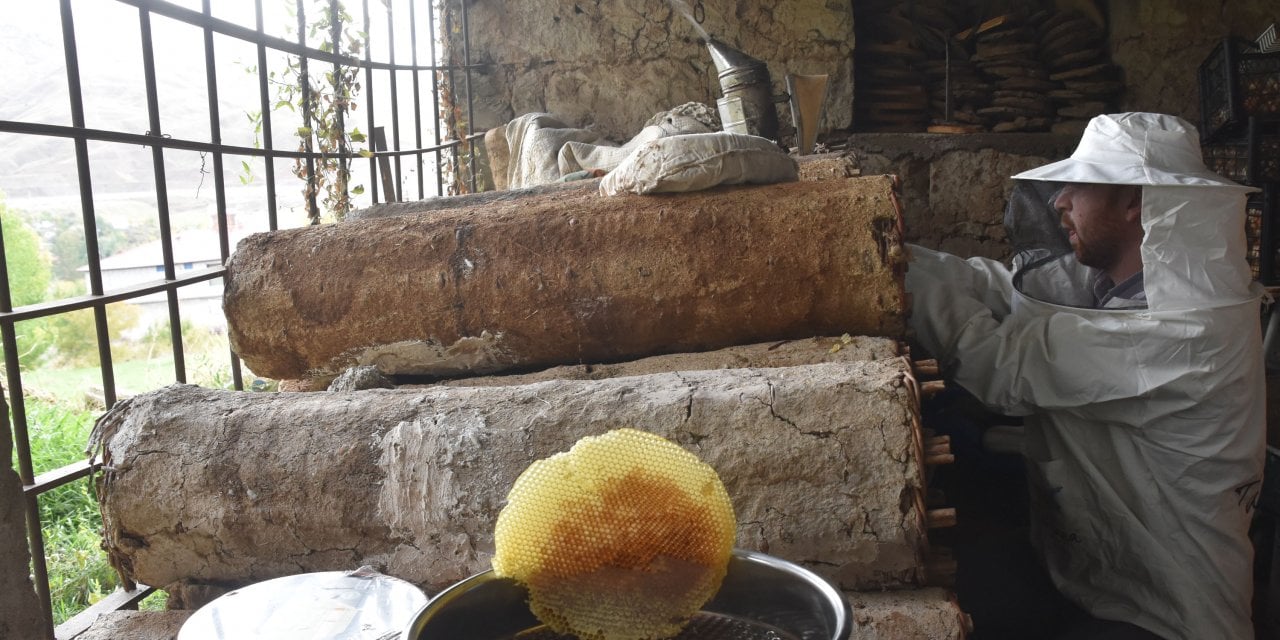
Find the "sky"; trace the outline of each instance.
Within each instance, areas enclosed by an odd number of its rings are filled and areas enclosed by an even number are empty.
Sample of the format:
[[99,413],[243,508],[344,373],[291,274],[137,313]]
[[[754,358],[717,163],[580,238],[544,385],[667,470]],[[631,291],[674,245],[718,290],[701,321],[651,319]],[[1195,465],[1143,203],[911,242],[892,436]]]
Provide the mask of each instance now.
[[[71,0],[84,96],[86,127],[145,134],[149,129],[144,84],[138,8],[117,0]],[[71,125],[58,0],[9,1],[0,15],[0,72],[5,73],[7,100],[0,100],[0,120]],[[210,141],[202,30],[177,21],[152,15],[162,133],[175,138]],[[78,183],[74,178],[74,148],[68,140],[0,133],[0,185],[10,205],[52,208],[78,207]],[[256,147],[254,126],[247,114],[259,105],[255,47],[230,37],[215,35],[216,64],[223,143]],[[101,198],[100,215],[113,215],[113,201],[155,200],[149,148],[90,142],[95,198]],[[173,204],[205,212],[213,199],[207,158],[191,152],[166,151],[166,170]],[[264,167],[260,158],[238,157],[225,160],[228,192],[263,190]],[[282,160],[275,166],[281,206],[296,215],[281,226],[302,224],[300,181],[289,173],[290,163]],[[296,22],[286,7],[296,0],[263,0],[265,32],[281,38],[296,39],[287,26]],[[256,24],[254,0],[212,0],[212,16],[252,28]],[[369,0],[374,60],[388,60],[387,17],[381,0]],[[408,0],[394,0],[397,63],[410,61]],[[273,112],[276,148],[295,149],[296,116],[286,110]],[[385,78],[379,82],[383,93],[374,93],[377,122],[390,122],[390,99]],[[408,72],[399,73],[401,114],[412,113]],[[356,182],[368,186],[367,163],[356,162]],[[360,0],[346,0],[349,12],[362,23]],[[201,0],[173,0],[171,4],[199,11]],[[412,130],[401,132],[400,148],[414,147]],[[417,15],[419,38],[429,32],[425,15]],[[427,43],[420,41],[418,61],[429,64]],[[276,70],[284,66],[284,56],[272,56],[267,66]],[[367,128],[367,117],[359,107],[355,118],[362,131]],[[263,194],[244,195],[247,201],[263,202]],[[407,174],[404,181],[416,187],[416,174]],[[423,108],[430,109],[430,92],[424,92]],[[241,160],[251,163],[248,173],[241,168]],[[357,204],[369,205],[368,192]],[[423,10],[431,2],[417,0]]]

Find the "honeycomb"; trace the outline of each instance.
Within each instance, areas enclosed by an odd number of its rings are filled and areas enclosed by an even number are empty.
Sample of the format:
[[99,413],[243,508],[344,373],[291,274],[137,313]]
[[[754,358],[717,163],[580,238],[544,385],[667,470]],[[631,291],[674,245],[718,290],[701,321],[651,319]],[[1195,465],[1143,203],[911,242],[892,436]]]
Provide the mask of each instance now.
[[716,471],[679,446],[653,434],[632,429],[619,429],[600,436],[582,438],[570,450],[531,464],[514,483],[496,524],[493,566],[496,575],[511,578],[528,587],[531,612],[550,629],[586,640],[646,640],[673,637],[716,592],[725,574],[734,543],[736,524],[731,502]]

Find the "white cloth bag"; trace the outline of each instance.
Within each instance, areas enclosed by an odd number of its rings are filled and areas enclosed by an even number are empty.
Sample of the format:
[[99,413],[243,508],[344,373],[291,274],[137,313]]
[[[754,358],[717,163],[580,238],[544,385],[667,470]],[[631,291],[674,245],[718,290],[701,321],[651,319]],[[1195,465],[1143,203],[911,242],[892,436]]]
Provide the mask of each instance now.
[[756,136],[718,132],[670,136],[648,142],[639,147],[601,181],[600,192],[608,196],[632,193],[684,192],[702,190],[724,184],[768,184],[798,180],[798,166],[795,160],[785,153],[772,141]]

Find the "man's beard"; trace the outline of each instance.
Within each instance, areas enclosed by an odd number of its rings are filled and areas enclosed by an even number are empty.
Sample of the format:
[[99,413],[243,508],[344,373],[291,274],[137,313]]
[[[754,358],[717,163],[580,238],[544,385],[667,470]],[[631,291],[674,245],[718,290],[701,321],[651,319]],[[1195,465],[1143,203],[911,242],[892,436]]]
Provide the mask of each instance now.
[[1116,265],[1120,260],[1122,242],[1118,232],[1118,228],[1100,229],[1094,228],[1091,239],[1085,240],[1077,230],[1076,242],[1074,247],[1079,263],[1096,269],[1107,270]]

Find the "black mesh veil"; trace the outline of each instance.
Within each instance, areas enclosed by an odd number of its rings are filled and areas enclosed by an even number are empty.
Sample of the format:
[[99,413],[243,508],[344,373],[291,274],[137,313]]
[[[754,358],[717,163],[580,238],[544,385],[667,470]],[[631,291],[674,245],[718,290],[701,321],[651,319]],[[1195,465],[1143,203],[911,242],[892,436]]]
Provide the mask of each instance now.
[[1053,200],[1062,187],[1061,183],[1019,180],[1015,184],[1010,194],[1004,217],[1005,230],[1015,254],[1030,252],[1040,256],[1060,256],[1072,251],[1067,235],[1061,224],[1058,212],[1054,209]]
[[1034,180],[1016,180],[1010,194],[1004,218],[1006,232],[1015,254],[1013,262],[1015,287],[1028,296],[1057,304],[1080,307],[1092,307],[1094,303],[1092,283],[1097,271],[1078,263],[1053,201],[1064,185],[1060,183]]

